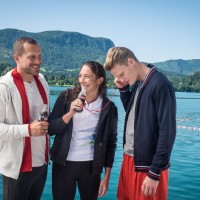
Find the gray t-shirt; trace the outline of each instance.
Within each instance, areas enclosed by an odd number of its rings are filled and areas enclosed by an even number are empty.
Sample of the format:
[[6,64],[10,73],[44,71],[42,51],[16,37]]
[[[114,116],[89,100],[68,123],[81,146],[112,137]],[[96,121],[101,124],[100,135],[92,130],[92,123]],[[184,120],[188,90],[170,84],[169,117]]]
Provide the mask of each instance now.
[[138,86],[134,99],[131,109],[129,113],[129,114],[126,127],[126,133],[125,138],[126,136],[126,142],[124,146],[124,153],[128,154],[130,156],[134,156],[134,128],[135,114],[136,100],[137,102],[138,95],[142,85],[142,82],[140,82],[139,81]]

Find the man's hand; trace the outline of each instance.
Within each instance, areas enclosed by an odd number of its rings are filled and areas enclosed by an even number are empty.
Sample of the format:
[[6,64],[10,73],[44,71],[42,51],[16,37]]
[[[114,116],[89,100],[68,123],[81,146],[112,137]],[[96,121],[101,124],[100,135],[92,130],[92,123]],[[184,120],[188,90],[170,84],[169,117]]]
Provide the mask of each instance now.
[[49,124],[47,121],[40,121],[37,120],[33,121],[30,125],[30,135],[33,136],[42,136],[48,132],[48,128]]
[[116,79],[115,77],[114,82],[116,84],[117,88],[122,88],[126,86],[127,85],[129,84],[125,81],[124,82],[120,81],[117,77]]
[[142,189],[142,193],[146,196],[150,196],[155,195],[156,191],[159,181],[156,181],[152,179],[147,176],[146,177],[144,181],[143,180]]

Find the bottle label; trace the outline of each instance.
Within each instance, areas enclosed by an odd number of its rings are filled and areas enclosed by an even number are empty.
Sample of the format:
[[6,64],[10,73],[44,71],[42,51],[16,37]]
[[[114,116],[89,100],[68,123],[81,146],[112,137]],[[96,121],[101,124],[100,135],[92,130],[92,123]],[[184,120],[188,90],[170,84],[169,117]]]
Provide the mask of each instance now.
[[39,121],[45,121],[46,118],[47,120],[48,116],[48,112],[44,111],[46,112],[42,112],[39,117]]

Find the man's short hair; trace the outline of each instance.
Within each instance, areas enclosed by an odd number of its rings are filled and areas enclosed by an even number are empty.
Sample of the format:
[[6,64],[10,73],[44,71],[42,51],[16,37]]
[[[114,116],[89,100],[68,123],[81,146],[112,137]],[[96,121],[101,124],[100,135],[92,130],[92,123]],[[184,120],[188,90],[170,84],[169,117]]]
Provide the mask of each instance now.
[[20,56],[24,53],[24,43],[26,43],[34,45],[39,45],[37,41],[31,38],[27,37],[22,37],[18,39],[17,39],[15,43],[14,42],[13,53],[16,54]]
[[126,65],[127,65],[128,58],[132,58],[136,61],[138,62],[138,61],[133,52],[129,49],[125,47],[112,47],[114,48],[110,48],[107,54],[106,59],[104,65],[104,69],[109,71],[110,70],[112,69],[115,64]]

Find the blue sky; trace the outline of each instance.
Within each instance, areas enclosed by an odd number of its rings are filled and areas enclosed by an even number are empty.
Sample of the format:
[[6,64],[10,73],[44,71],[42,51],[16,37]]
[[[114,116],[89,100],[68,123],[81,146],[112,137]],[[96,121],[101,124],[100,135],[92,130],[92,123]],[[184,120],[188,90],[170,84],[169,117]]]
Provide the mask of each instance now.
[[14,0],[2,0],[0,8],[0,29],[10,28],[14,28],[30,32],[39,32],[53,30],[57,30],[79,32],[94,37],[102,37],[111,39],[116,46],[124,46],[130,48],[135,54],[140,61],[151,62],[158,62],[173,59],[200,59],[200,17],[199,13],[200,7],[200,0],[168,0],[164,1],[158,0],[73,0],[40,0],[28,1],[22,0],[18,1]]

